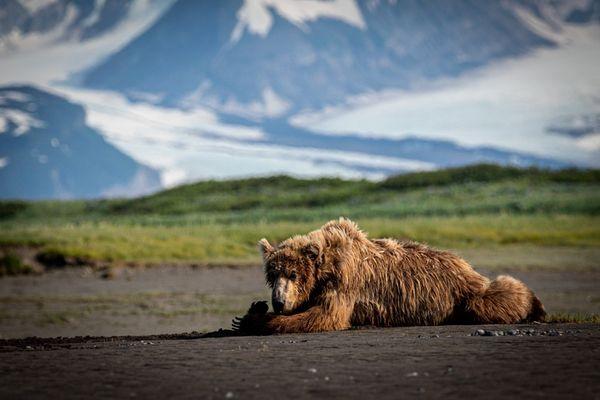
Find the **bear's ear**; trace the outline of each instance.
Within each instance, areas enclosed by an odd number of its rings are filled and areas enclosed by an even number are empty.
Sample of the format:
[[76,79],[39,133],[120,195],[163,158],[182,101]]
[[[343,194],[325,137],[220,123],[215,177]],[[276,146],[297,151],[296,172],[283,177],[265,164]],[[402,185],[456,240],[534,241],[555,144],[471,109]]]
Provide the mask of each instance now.
[[268,254],[269,254],[273,252],[274,250],[273,246],[270,244],[266,238],[263,238],[258,242],[259,248],[264,259]]
[[302,248],[302,253],[311,260],[314,261],[318,260],[320,258],[321,252],[320,246],[316,243],[310,243]]

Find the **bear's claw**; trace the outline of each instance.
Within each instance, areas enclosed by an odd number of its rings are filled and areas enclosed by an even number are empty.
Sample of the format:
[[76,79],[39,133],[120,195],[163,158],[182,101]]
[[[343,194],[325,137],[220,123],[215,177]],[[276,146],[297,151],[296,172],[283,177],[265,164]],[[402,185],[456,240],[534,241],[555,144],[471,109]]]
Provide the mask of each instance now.
[[241,326],[241,323],[243,318],[241,317],[234,317],[236,318],[232,319],[232,330],[237,331],[239,331]]
[[252,303],[246,315],[242,317],[236,317],[232,319],[232,330],[238,333],[244,332],[248,332],[252,330],[252,326],[255,320],[260,319],[268,313],[269,307],[267,301],[257,301]]
[[248,314],[259,314],[263,315],[267,313],[269,308],[267,301],[257,301],[252,303],[248,311]]

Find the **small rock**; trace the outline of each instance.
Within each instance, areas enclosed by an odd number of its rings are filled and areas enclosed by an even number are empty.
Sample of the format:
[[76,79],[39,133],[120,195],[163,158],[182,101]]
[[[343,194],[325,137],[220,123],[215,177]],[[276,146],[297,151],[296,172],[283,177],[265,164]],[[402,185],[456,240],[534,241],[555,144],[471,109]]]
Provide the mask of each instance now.
[[495,331],[485,330],[483,336],[498,336],[498,333]]
[[331,379],[327,376],[325,376],[324,379],[325,381],[329,381]]
[[410,372],[412,373],[408,373],[404,376],[409,377],[417,377],[419,375],[418,372]]
[[309,367],[308,372],[313,373],[317,373],[317,369],[315,368],[310,368]]
[[234,398],[234,393],[230,391],[229,391],[225,394],[225,398],[227,399],[231,399]]
[[482,329],[479,329],[476,331],[476,335],[481,336],[485,335],[486,331]]

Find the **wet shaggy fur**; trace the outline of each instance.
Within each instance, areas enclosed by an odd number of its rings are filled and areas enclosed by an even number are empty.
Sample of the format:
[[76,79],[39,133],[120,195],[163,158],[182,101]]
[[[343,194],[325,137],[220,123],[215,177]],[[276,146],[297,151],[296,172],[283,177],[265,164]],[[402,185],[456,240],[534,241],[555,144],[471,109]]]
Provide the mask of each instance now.
[[505,324],[544,319],[545,313],[542,304],[532,291],[519,280],[503,275],[492,281],[476,272],[466,261],[451,253],[434,249],[418,243],[388,239],[370,239],[351,220],[342,219],[325,224],[322,228],[305,235],[292,237],[273,247],[264,238],[260,243],[263,254],[267,283],[273,287],[280,276],[293,283],[293,306],[281,314],[267,313],[267,304],[255,304],[242,319],[238,320],[235,327],[245,334],[261,334],[342,330],[354,326],[367,325],[384,327],[399,326],[477,323]]

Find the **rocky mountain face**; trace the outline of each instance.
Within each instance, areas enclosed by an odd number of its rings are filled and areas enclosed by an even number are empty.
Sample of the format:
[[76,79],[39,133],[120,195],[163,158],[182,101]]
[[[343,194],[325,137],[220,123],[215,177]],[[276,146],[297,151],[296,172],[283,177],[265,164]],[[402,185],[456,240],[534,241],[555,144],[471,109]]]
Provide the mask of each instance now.
[[150,192],[160,187],[159,175],[156,171],[140,164],[111,145],[96,131],[86,124],[84,108],[63,98],[30,86],[7,86],[0,88],[0,198],[44,199],[49,198],[80,198],[132,196]]
[[[319,151],[319,163],[342,163],[350,172],[384,175],[403,172],[401,165],[434,168],[485,162],[525,166],[562,167],[566,163],[518,151],[492,147],[462,146],[451,141],[420,138],[418,132],[398,132],[398,139],[351,132],[335,135],[290,123],[297,116],[357,102],[389,90],[423,89],[432,83],[465,76],[483,66],[560,46],[564,24],[587,24],[600,22],[600,0],[513,0],[491,1],[461,0],[331,0],[327,1],[249,0],[0,0],[0,56],[26,47],[30,43],[51,43],[76,42],[84,46],[105,34],[118,33],[136,10],[158,10],[151,20],[110,50],[92,68],[77,71],[74,81],[87,88],[123,93],[135,105],[151,103],[169,115],[196,109],[208,110],[215,115],[215,124],[228,124],[227,129],[250,128],[262,133],[259,139],[225,138],[241,148],[278,148],[287,151]],[[132,195],[149,192],[160,185],[158,173],[119,151],[85,122],[85,109],[56,95],[28,86],[0,87],[0,197],[59,198]],[[584,114],[576,118],[560,117],[548,127],[549,134],[578,138],[598,131],[597,114]],[[388,163],[361,164],[357,158],[384,157]],[[202,128],[189,127],[191,134],[203,135]],[[218,134],[208,133],[206,139],[223,140]],[[177,148],[192,146],[182,138]],[[159,121],[168,133],[170,121]],[[199,170],[205,161],[193,161]],[[131,140],[143,140],[132,133]],[[337,161],[329,156],[339,152]]]
[[[401,139],[383,138],[371,138],[352,135],[325,135],[316,133],[309,130],[289,125],[284,119],[270,119],[262,122],[261,126],[267,133],[266,143],[302,148],[333,149],[357,153],[361,153],[419,162],[437,168],[452,167],[478,163],[488,163],[526,167],[533,165],[544,168],[557,168],[569,166],[568,164],[554,159],[535,156],[527,153],[483,146],[469,147],[462,146],[448,140],[435,140],[416,137],[410,137]],[[391,174],[409,171],[397,169],[381,168],[374,171],[386,174]]]
[[50,33],[57,33],[57,40],[73,39],[86,40],[110,31],[126,16],[132,4],[132,0],[110,0],[100,1],[78,0],[62,0],[58,1],[46,0],[0,0],[0,39],[4,46],[10,46],[11,36],[44,35]]
[[555,41],[535,28],[533,21],[539,21],[558,31],[562,20],[587,20],[598,17],[599,1],[579,5],[564,1],[546,2],[523,0],[498,2],[462,0],[439,0],[357,1],[360,23],[353,23],[327,15],[298,22],[266,1],[262,11],[269,22],[267,32],[240,20],[247,3],[240,0],[203,1],[179,0],[148,30],[124,48],[87,73],[83,83],[90,87],[130,93],[144,92],[159,96],[162,104],[179,107],[197,104],[209,105],[227,113],[257,117],[282,115],[303,109],[318,109],[343,102],[347,97],[390,88],[411,89],[438,78],[454,77],[498,59],[518,56],[537,48],[555,46]]

